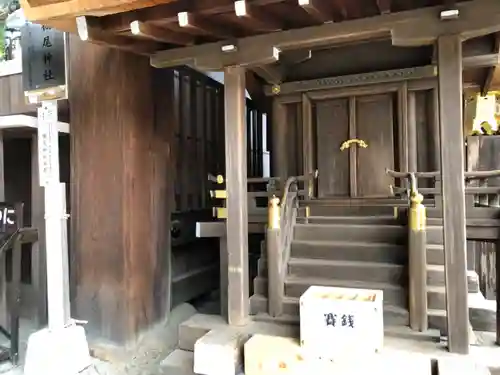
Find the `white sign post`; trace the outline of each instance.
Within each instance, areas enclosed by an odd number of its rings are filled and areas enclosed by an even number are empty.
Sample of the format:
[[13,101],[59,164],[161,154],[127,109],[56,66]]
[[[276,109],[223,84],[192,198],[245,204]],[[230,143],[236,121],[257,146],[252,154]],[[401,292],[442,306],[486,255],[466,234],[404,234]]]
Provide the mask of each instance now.
[[41,106],[38,110],[38,136],[40,185],[44,187],[45,208],[47,282],[48,327],[30,335],[24,370],[24,375],[75,375],[91,365],[88,345],[83,327],[76,325],[70,315],[67,233],[67,222],[65,184],[60,182],[57,111],[57,101],[43,101]]

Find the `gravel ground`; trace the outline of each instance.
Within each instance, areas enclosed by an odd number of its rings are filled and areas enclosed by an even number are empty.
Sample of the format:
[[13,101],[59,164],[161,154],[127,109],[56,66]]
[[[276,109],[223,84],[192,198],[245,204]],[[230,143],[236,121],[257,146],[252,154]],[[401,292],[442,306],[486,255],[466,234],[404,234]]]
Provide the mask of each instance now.
[[[173,310],[168,320],[163,321],[141,336],[136,344],[125,349],[115,350],[112,354],[108,353],[109,361],[105,361],[94,358],[92,366],[83,372],[82,375],[164,375],[160,366],[160,362],[168,356],[176,348],[178,340],[178,325],[196,313],[196,309],[191,304],[182,304]],[[8,363],[0,364],[0,375],[23,375],[22,366],[14,368]],[[27,324],[22,325],[21,336],[21,359],[23,359],[28,336],[34,329]]]
[[178,325],[196,313],[196,309],[192,306],[188,304],[182,304],[173,310],[168,320],[158,324],[149,331],[143,335],[133,347],[128,348],[118,355],[110,362],[94,359],[94,364],[81,375],[162,375],[163,373],[159,363],[169,355],[172,351],[176,349],[178,340]]

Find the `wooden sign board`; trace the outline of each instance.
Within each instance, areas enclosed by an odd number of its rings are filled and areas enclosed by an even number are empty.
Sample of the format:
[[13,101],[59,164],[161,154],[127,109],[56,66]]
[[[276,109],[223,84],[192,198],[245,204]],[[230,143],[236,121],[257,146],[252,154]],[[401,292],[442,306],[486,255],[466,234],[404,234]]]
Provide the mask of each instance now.
[[28,104],[34,104],[46,100],[67,99],[67,66],[66,62],[67,44],[67,39],[65,33],[59,31],[46,26],[27,22],[21,29],[21,41],[23,69],[22,71],[23,87]]

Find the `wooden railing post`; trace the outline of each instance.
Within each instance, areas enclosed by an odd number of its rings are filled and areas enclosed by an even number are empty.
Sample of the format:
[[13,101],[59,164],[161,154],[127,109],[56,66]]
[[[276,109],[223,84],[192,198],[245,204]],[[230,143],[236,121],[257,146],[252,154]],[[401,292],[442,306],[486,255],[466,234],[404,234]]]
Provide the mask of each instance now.
[[415,190],[411,191],[410,200],[410,206],[408,219],[409,225],[409,302],[410,326],[413,330],[424,331],[428,329],[427,304],[427,290],[426,285],[427,281],[426,256],[426,209],[422,202],[424,197]]
[[275,317],[282,314],[283,288],[281,275],[282,259],[281,251],[280,220],[280,208],[279,204],[280,200],[274,196],[269,200],[268,215],[268,226],[266,232],[266,239],[268,274],[268,311],[270,316]]

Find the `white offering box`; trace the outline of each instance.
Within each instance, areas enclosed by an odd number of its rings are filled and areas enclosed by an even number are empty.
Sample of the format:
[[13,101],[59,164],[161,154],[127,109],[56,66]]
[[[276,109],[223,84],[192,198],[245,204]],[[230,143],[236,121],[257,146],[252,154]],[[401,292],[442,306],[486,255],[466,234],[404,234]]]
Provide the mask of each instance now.
[[383,292],[379,290],[373,290],[316,286],[312,286],[300,297],[300,342],[306,356],[310,357],[330,360],[335,362],[352,359],[363,360],[360,355],[374,354],[382,349],[384,332],[383,327]]

